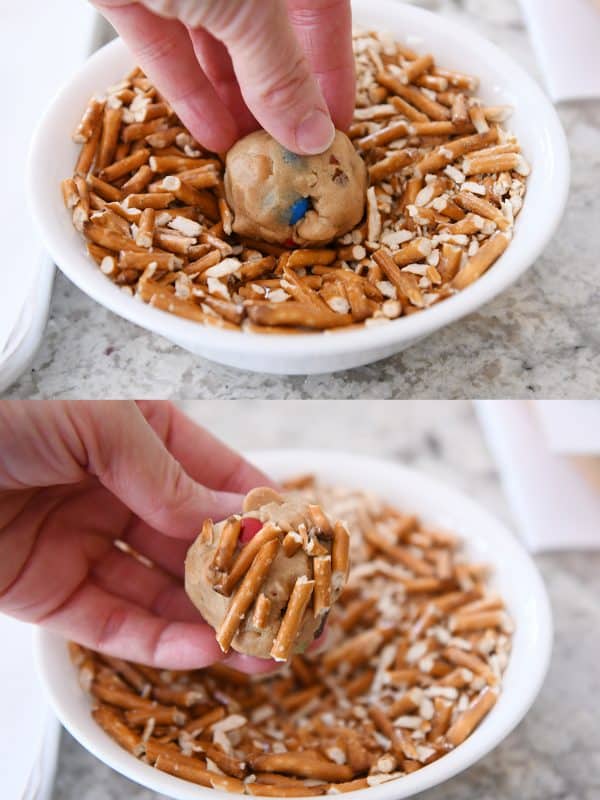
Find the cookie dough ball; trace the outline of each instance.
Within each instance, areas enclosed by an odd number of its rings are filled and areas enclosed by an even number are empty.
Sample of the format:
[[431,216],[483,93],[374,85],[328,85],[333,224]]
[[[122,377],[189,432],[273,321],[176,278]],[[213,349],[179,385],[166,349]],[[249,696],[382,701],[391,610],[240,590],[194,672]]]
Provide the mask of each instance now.
[[185,567],[185,585],[187,593],[204,618],[216,631],[219,644],[225,653],[231,648],[248,655],[285,661],[294,653],[303,652],[321,631],[332,603],[337,599],[348,576],[348,533],[342,523],[332,524],[319,507],[308,505],[305,499],[292,495],[282,496],[270,488],[262,487],[250,492],[245,499],[241,515],[235,515],[216,525],[209,520],[204,523],[202,531],[188,552]]
[[358,225],[363,216],[367,184],[366,165],[344,133],[337,131],[332,146],[322,154],[310,156],[299,156],[285,149],[265,131],[257,131],[238,141],[229,152],[226,159],[225,186],[227,200],[234,214],[233,231],[242,235],[271,242],[309,246],[327,243]]

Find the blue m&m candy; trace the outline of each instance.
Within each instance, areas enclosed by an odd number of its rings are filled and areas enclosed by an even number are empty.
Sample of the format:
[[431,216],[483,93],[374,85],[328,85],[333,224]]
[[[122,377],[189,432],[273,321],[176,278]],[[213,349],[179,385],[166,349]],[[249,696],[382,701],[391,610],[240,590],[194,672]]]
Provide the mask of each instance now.
[[309,197],[301,197],[290,207],[289,224],[293,225],[305,216],[311,205]]

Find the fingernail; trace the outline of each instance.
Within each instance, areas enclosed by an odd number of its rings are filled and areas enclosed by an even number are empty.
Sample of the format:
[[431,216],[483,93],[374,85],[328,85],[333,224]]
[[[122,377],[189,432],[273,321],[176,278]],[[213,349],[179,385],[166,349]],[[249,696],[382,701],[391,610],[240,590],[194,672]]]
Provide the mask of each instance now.
[[307,115],[301,122],[296,130],[296,142],[299,150],[308,155],[323,153],[332,143],[335,135],[335,129],[331,120],[328,115],[319,110],[314,110]]

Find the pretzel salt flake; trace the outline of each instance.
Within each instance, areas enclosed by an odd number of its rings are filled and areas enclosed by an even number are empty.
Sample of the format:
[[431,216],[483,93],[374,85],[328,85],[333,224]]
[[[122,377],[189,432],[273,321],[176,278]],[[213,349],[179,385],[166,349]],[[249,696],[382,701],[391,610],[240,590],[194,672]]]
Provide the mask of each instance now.
[[277,552],[279,545],[278,541],[272,540],[263,545],[258,552],[232,599],[220,629],[217,633],[217,641],[224,653],[228,651],[242,619],[254,601],[264,581]]
[[271,656],[277,661],[286,661],[289,657],[298,631],[315,586],[315,582],[299,577],[296,581],[285,612],[271,650]]

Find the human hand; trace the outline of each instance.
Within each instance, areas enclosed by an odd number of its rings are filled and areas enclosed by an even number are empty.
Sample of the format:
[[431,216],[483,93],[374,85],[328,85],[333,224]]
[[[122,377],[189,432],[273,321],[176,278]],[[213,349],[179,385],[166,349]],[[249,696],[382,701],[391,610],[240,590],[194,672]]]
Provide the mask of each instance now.
[[[179,669],[198,668],[223,659],[236,668],[255,673],[270,668],[269,662],[236,654],[225,658],[216,641],[213,629],[204,623],[184,591],[182,579],[186,552],[205,518],[219,519],[240,510],[243,492],[269,481],[262,473],[165,402],[7,402],[0,403],[0,610],[24,621],[38,623],[101,652],[163,668]],[[139,560],[115,546],[116,541],[124,542],[142,556]]]
[[346,129],[351,121],[354,107],[355,75],[351,36],[350,0],[93,0],[94,4],[119,32],[147,74],[197,140],[208,149],[219,152],[227,151],[238,138],[261,126],[289,150],[305,155],[323,152],[332,143],[335,128]]

